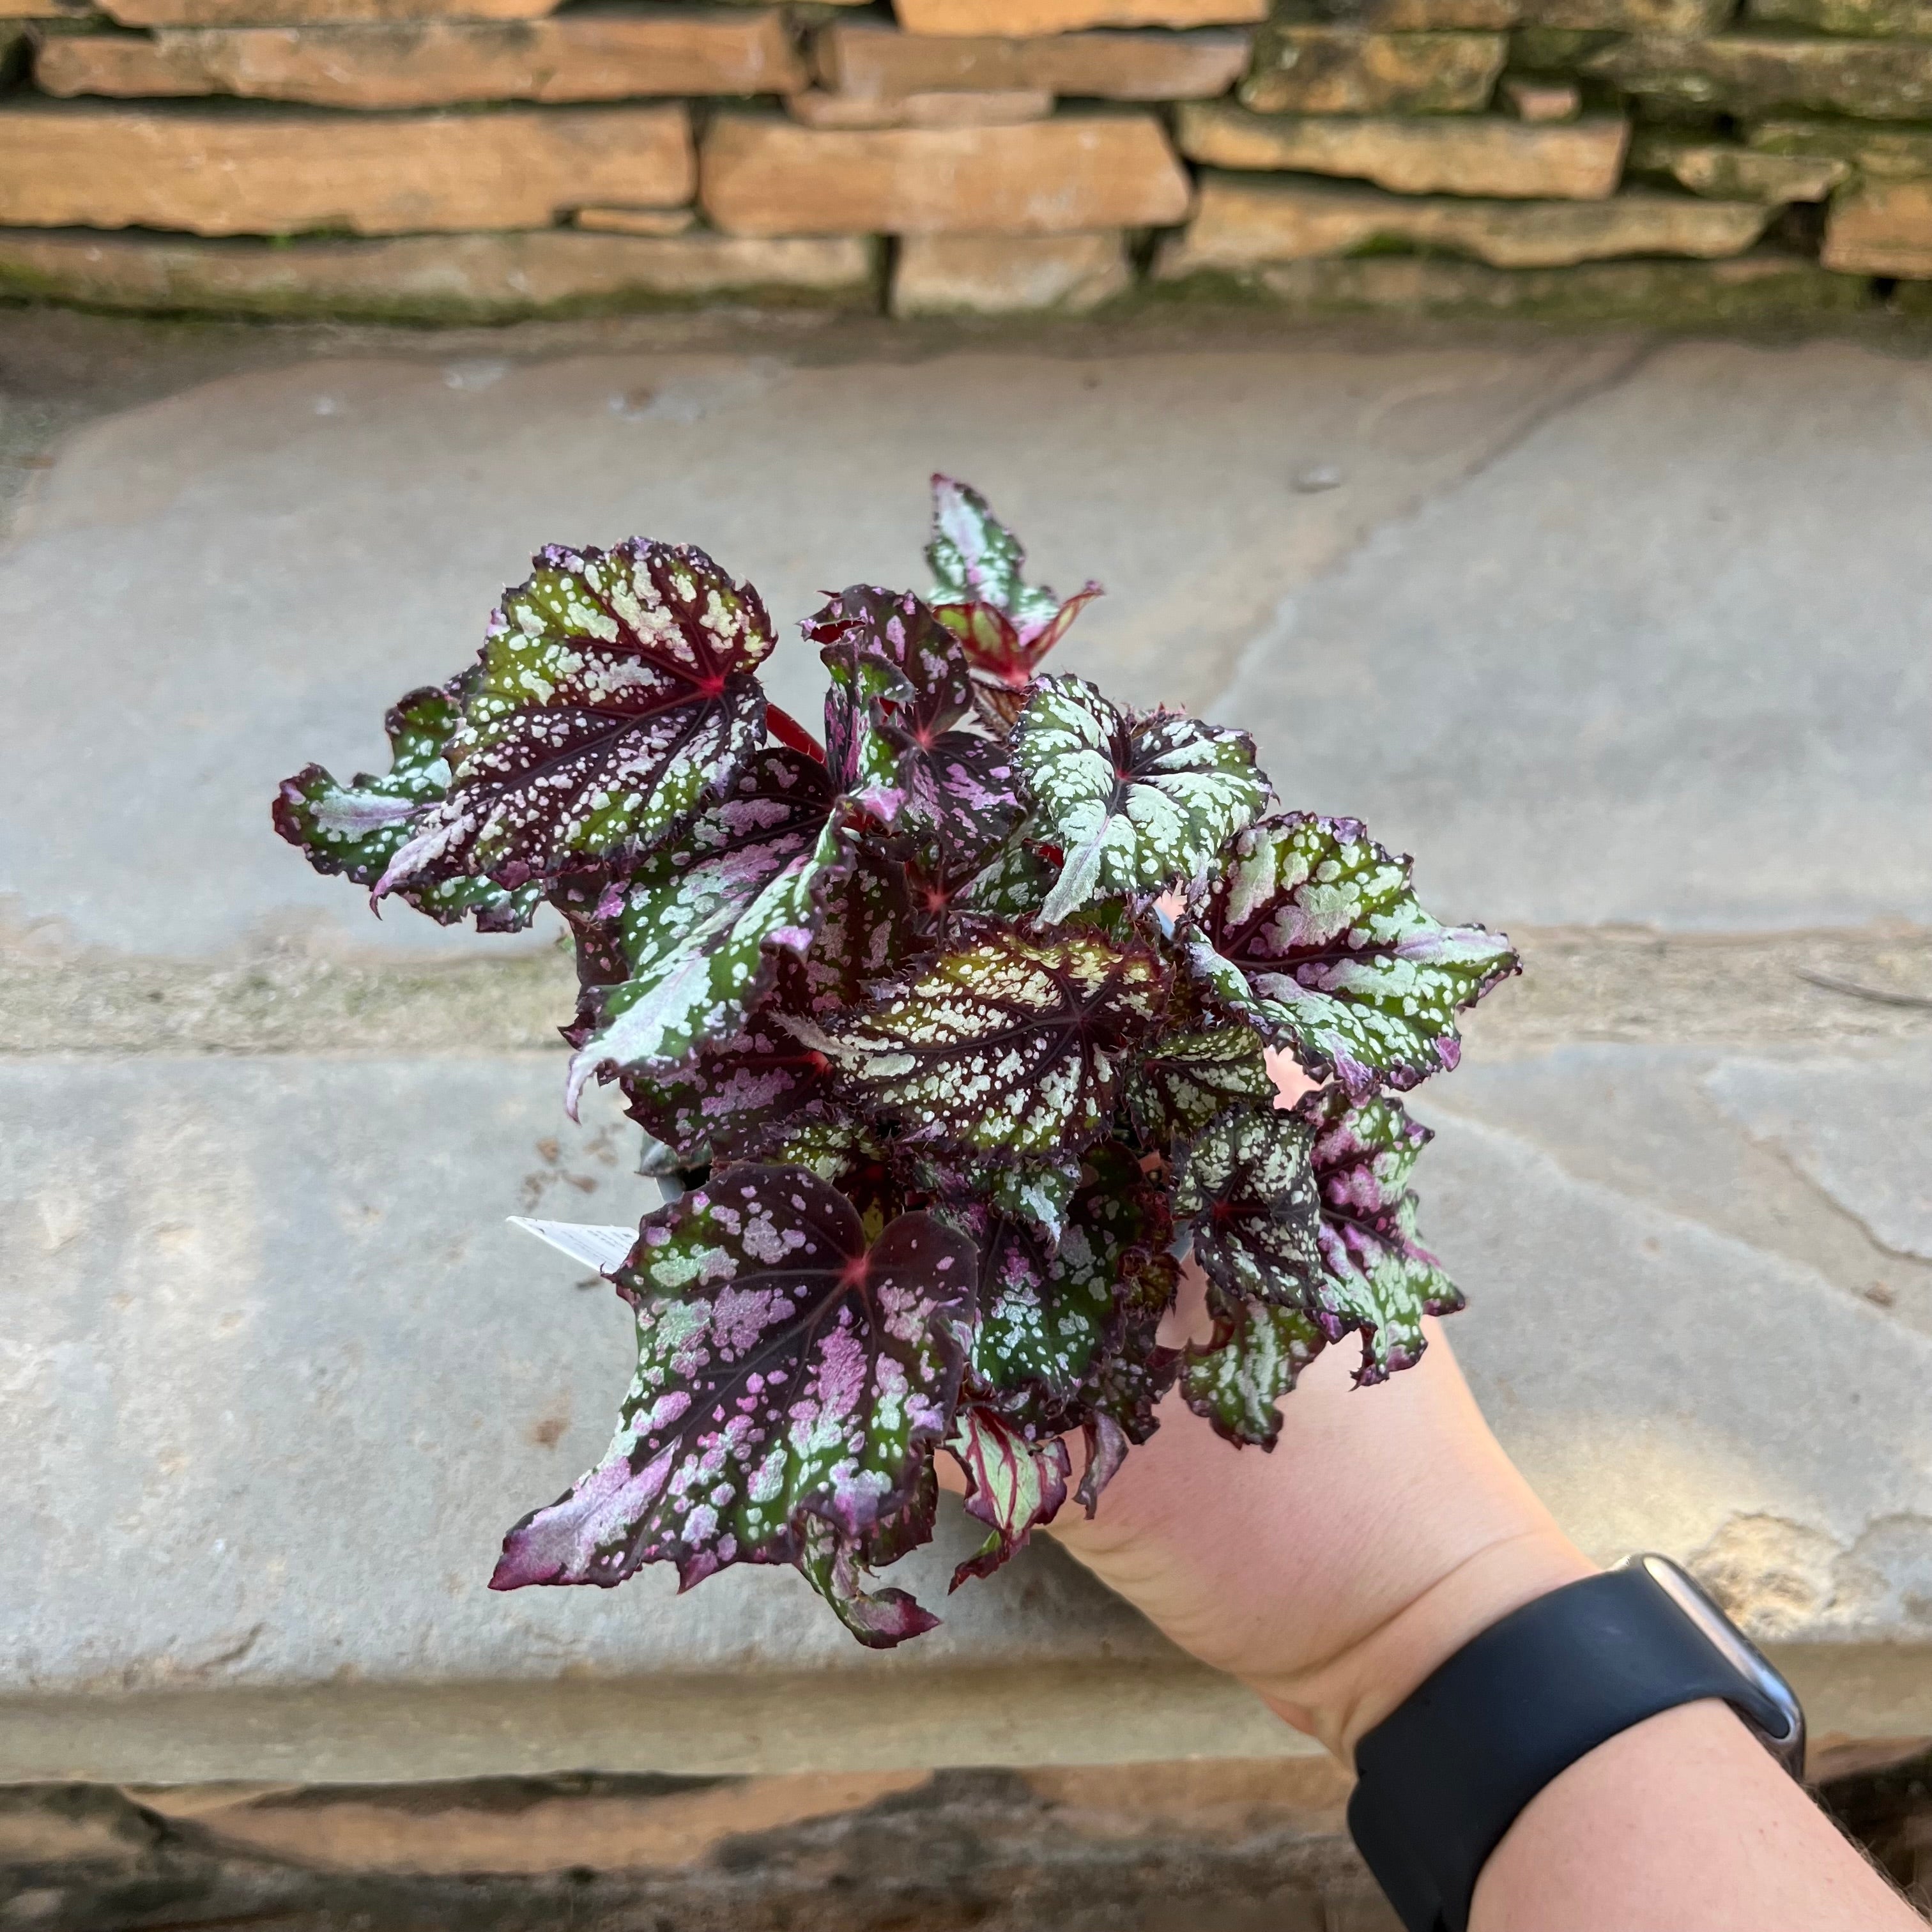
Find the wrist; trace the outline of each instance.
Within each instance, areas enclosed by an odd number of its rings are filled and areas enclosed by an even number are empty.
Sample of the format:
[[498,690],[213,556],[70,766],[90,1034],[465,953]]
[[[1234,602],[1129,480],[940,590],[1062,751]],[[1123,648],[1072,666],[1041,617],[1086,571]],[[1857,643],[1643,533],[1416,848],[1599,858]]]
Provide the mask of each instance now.
[[1285,1721],[1316,1737],[1344,1764],[1352,1767],[1357,1742],[1402,1703],[1433,1671],[1481,1631],[1534,1598],[1599,1571],[1552,1522],[1546,1521],[1476,1548],[1344,1650],[1288,1682],[1250,1679],[1250,1685]]

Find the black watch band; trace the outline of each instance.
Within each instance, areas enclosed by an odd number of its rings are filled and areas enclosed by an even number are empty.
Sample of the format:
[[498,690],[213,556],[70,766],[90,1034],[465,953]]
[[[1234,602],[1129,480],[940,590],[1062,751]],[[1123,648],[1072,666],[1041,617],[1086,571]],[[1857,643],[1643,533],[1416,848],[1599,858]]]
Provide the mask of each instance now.
[[1686,1574],[1665,1558],[1648,1556],[1535,1599],[1470,1640],[1358,1744],[1358,1781],[1347,1810],[1351,1835],[1408,1932],[1463,1932],[1482,1865],[1520,1812],[1560,1772],[1613,1736],[1661,1712],[1708,1697],[1727,1702],[1795,1776],[1803,1774],[1803,1715],[1789,1687]]

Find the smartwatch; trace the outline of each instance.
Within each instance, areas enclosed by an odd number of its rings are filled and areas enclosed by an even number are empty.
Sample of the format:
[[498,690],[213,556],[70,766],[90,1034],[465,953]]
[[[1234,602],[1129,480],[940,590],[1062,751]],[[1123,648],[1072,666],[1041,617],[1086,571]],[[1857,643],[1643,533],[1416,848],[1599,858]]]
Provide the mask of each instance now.
[[1347,1810],[1351,1836],[1408,1932],[1466,1932],[1472,1894],[1484,1864],[1524,1807],[1562,1771],[1609,1738],[1656,1714],[1701,1699],[1724,1700],[1794,1778],[1803,1777],[1805,1724],[1792,1688],[1684,1570],[1662,1556],[1645,1555],[1535,1599],[1472,1639],[1358,1743],[1358,1780]]

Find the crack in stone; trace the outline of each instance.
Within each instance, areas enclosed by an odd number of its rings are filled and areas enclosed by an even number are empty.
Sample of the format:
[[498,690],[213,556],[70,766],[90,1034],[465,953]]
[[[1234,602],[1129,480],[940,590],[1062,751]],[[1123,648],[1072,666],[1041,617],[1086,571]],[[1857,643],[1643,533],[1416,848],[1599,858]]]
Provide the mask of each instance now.
[[1374,540],[1417,519],[1462,490],[1516,452],[1547,425],[1623,386],[1642,369],[1662,345],[1658,340],[1642,340],[1612,368],[1550,396],[1502,433],[1494,443],[1475,454],[1462,469],[1425,490],[1390,517],[1366,527],[1309,580],[1280,600],[1263,628],[1233,653],[1233,664],[1204,712],[1216,715],[1226,707],[1252,668],[1292,636],[1300,602],[1316,586],[1337,575]]

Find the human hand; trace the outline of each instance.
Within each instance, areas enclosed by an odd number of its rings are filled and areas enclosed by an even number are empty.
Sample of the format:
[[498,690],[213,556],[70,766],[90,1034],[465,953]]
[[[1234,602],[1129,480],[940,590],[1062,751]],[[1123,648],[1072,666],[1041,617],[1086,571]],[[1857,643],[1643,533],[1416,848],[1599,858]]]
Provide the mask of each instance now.
[[[1532,1598],[1593,1571],[1507,1459],[1483,1420],[1439,1329],[1430,1321],[1427,1352],[1418,1365],[1371,1388],[1352,1387],[1353,1347],[1325,1349],[1281,1405],[1282,1430],[1272,1452],[1230,1446],[1170,1394],[1153,1439],[1130,1451],[1089,1521],[1070,1504],[1049,1533],[1186,1652],[1246,1682],[1281,1716],[1350,1763],[1355,1742],[1470,1636]],[[1204,1280],[1191,1262],[1162,1339],[1173,1344],[1207,1334]],[[1307,1083],[1270,1055],[1281,1105],[1289,1105]],[[950,1459],[941,1459],[942,1480],[957,1490],[962,1481]]]

